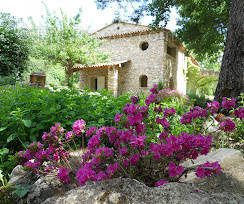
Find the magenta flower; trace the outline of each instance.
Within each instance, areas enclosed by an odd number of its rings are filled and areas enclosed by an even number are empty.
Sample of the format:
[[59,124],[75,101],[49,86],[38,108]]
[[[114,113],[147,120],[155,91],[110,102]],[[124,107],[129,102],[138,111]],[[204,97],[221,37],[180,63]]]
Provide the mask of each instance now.
[[120,149],[119,150],[119,154],[122,156],[126,156],[128,152],[127,153],[127,149],[126,146],[124,146]]
[[140,136],[138,137],[135,136],[131,137],[131,142],[130,143],[131,145],[135,150],[138,146],[140,148],[145,146],[144,141],[147,137],[148,136]]
[[97,149],[96,150],[95,154],[99,156],[104,156],[108,158],[112,156],[113,154],[113,149],[106,147],[102,147]]
[[168,109],[167,107],[164,112],[164,116],[167,117],[172,116],[177,112],[173,109],[175,108]]
[[238,108],[240,109],[234,111],[235,116],[241,119],[243,119],[244,117],[244,108],[240,107],[242,108]]
[[155,187],[158,187],[165,184],[169,183],[169,181],[164,180],[160,180],[155,183]]
[[122,115],[123,117],[123,112],[122,114],[116,114],[114,120],[117,125],[121,120]]
[[219,128],[223,130],[225,131],[223,132],[230,132],[234,130],[235,128],[235,123],[229,119],[225,120],[227,121],[221,122],[221,123]]
[[90,127],[86,132],[87,137],[91,137],[92,136],[96,133],[97,129],[97,127]]
[[73,130],[76,136],[80,136],[83,131],[85,130],[86,126],[86,125],[85,121],[81,119],[82,120],[77,120],[73,125]]
[[136,165],[136,164],[139,160],[140,159],[140,155],[136,153],[134,154],[130,154],[133,156],[129,158],[131,165]]
[[146,105],[148,106],[155,101],[157,95],[156,94],[152,94],[148,96],[145,101]]
[[207,103],[207,108],[210,109],[210,110],[212,114],[218,110],[220,106],[219,102],[218,101],[214,101],[211,103]]
[[236,99],[235,98],[227,99],[227,97],[223,97],[222,102],[222,108],[227,109],[235,108],[235,103]]
[[166,130],[170,125],[170,123],[164,118],[160,119],[158,116],[156,119],[156,123],[161,124]]
[[73,135],[73,131],[70,131],[66,133],[65,138],[66,140],[70,140],[71,139]]
[[181,165],[177,166],[176,166],[174,162],[170,162],[169,165],[169,170],[168,168],[169,175],[170,177],[174,177],[176,178],[182,174],[184,170],[184,167],[180,166]]
[[89,167],[84,167],[80,168],[77,172],[76,177],[79,182],[79,183],[81,186],[85,185],[86,182],[91,179],[95,178],[96,173]]
[[115,173],[120,167],[121,166],[117,163],[112,164],[108,165],[107,170],[108,171],[106,171],[109,177],[110,177],[115,174]]
[[93,136],[92,136],[88,143],[88,150],[91,150],[89,151],[94,152],[95,151],[95,147],[100,145],[100,140],[101,136],[99,135],[95,135]]
[[162,140],[167,138],[168,136],[167,132],[162,132],[159,136],[160,139]]
[[221,170],[221,168],[218,162],[215,162],[211,163],[207,161],[207,162],[202,165],[199,165],[196,172],[197,177],[202,178],[211,176],[214,172],[216,174],[219,173]]
[[132,95],[131,100],[133,104],[138,104],[138,103],[140,100],[141,99],[137,96],[133,96]]
[[64,183],[66,183],[70,182],[69,175],[68,177],[69,173],[69,170],[65,168],[59,168],[59,172],[58,172],[57,176],[60,180],[61,181]]
[[106,179],[107,177],[106,173],[104,171],[100,171],[97,175],[94,176],[94,180],[96,181],[100,181]]

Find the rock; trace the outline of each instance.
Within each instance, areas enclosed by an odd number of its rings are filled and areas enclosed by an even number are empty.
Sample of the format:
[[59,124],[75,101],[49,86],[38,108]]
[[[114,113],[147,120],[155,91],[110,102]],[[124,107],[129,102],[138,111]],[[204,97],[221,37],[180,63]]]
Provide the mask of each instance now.
[[126,178],[118,178],[114,179],[93,183],[95,182],[91,182],[86,185],[82,187],[79,187],[68,192],[64,195],[60,197],[53,197],[46,200],[43,204],[102,204],[100,203],[107,204],[153,204],[194,204],[198,203],[205,204],[215,204],[244,203],[244,197],[237,194],[224,192],[220,193],[207,193],[203,191],[196,188],[189,184],[172,183],[166,184],[160,187],[150,188],[139,182],[135,180]]
[[14,185],[23,184],[21,183],[30,184],[30,179],[34,177],[33,176],[32,172],[29,172],[25,171],[21,165],[17,165],[12,171],[10,175],[10,180],[8,181],[8,185],[12,184]]
[[[83,203],[87,204],[92,203],[119,203],[123,204],[130,203],[168,203],[185,203],[189,204],[194,203],[204,203],[208,204],[215,203],[244,203],[244,163],[243,156],[238,150],[230,149],[221,149],[210,153],[206,156],[202,156],[195,160],[195,165],[204,163],[207,161],[213,162],[218,160],[223,170],[224,171],[209,178],[200,179],[196,177],[194,173],[190,173],[186,179],[181,179],[186,183],[173,183],[167,184],[158,188],[150,188],[135,180],[130,179],[120,178],[98,182],[88,182],[85,186],[76,188],[76,186],[69,184],[62,184],[55,175],[36,175],[32,173],[23,171],[20,165],[13,170],[9,183],[20,184],[20,185],[33,184],[33,186],[25,197],[22,199],[23,203],[33,203],[37,204],[42,203],[48,204],[69,203]],[[194,166],[191,162],[187,161],[182,164],[186,167]],[[80,158],[80,154],[73,154],[74,160]]]
[[242,153],[240,151],[233,149],[222,148],[212,152],[205,156],[200,156],[195,160],[193,165],[191,161],[187,161],[182,164],[185,167],[191,167],[197,165],[202,164],[208,161],[213,162],[218,161],[222,169],[222,172],[216,175],[206,178],[201,179],[196,177],[195,173],[191,173],[187,175],[187,178],[181,180],[184,182],[194,183],[194,185],[203,190],[210,192],[218,192],[220,193],[224,191],[228,192],[232,192],[239,193],[244,195],[244,161]]
[[38,180],[34,182],[34,185],[35,187],[31,189],[27,196],[26,201],[28,203],[34,203],[36,204],[41,203],[46,200],[46,199],[55,195],[61,195],[70,190],[74,188],[75,187],[69,184],[64,184],[58,179],[56,175],[44,175],[46,176],[41,176]]
[[48,198],[53,196],[56,195],[63,194],[67,191],[75,187],[69,184],[64,184],[60,182],[56,175],[38,175],[28,171],[24,171],[22,166],[18,164],[13,170],[10,176],[10,181],[9,179],[8,185],[12,184],[15,185],[21,185],[23,186],[28,185],[32,185],[26,197],[22,198],[23,199],[16,200],[16,203],[33,203],[37,204],[42,202]]

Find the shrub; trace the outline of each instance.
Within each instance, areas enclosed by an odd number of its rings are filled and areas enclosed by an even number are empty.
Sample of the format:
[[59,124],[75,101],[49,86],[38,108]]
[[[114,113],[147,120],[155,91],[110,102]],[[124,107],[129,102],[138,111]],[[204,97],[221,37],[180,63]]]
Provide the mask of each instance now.
[[[199,133],[202,129],[197,128],[197,120],[206,121],[209,116],[214,114],[219,109],[220,105],[216,102],[210,103],[207,110],[199,107],[195,107],[181,117],[180,122],[182,126],[189,125],[193,126],[193,133],[182,132],[177,135],[172,135],[171,119],[175,117],[176,111],[172,108],[163,110],[160,106],[162,98],[159,90],[155,87],[151,90],[152,94],[146,98],[146,106],[141,106],[137,103],[141,100],[137,97],[131,97],[132,103],[126,104],[122,113],[115,116],[115,120],[116,126],[96,128],[98,127],[91,127],[86,131],[86,135],[89,139],[88,146],[88,151],[82,157],[81,168],[76,172],[70,165],[68,161],[69,155],[65,147],[69,147],[68,142],[73,140],[74,134],[78,137],[84,136],[85,123],[82,119],[74,123],[73,130],[68,132],[60,124],[56,124],[51,128],[49,133],[45,133],[42,137],[44,144],[40,143],[32,143],[27,150],[18,153],[21,163],[25,165],[25,168],[39,172],[47,172],[56,168],[59,168],[57,176],[63,182],[74,182],[75,174],[80,185],[84,185],[89,180],[97,181],[117,177],[126,177],[136,179],[144,183],[149,186],[158,186],[163,185],[169,182],[179,182],[181,177],[190,170],[180,165],[185,159],[195,159],[200,155],[205,155],[209,152],[212,138]],[[196,175],[201,178],[217,173],[221,170],[220,166],[217,161],[213,163],[207,162],[204,164],[196,167]],[[219,128],[225,131],[231,131],[236,128],[230,118],[223,123],[220,123]],[[238,118],[243,119],[243,108],[239,108],[235,113]],[[233,100],[226,100],[223,107],[228,108],[233,107]],[[51,166],[45,167],[40,165],[46,160],[52,161]],[[108,140],[112,146],[109,147],[103,142]]]
[[[96,93],[88,90],[65,89],[57,90],[53,92],[47,89],[39,89],[35,87],[17,85],[15,86],[4,86],[0,87],[0,149],[5,148],[9,149],[9,153],[10,155],[21,149],[25,146],[32,142],[40,140],[43,132],[47,132],[52,124],[60,122],[64,128],[68,128],[73,123],[72,121],[77,120],[81,117],[85,119],[88,127],[96,125],[99,127],[104,125],[109,126],[115,124],[113,120],[115,114],[120,112],[125,104],[129,101],[129,95],[123,95],[117,98],[113,97],[108,91],[103,90]],[[4,167],[3,170],[6,177],[10,173],[10,169]],[[8,155],[5,155],[2,162],[7,162]]]

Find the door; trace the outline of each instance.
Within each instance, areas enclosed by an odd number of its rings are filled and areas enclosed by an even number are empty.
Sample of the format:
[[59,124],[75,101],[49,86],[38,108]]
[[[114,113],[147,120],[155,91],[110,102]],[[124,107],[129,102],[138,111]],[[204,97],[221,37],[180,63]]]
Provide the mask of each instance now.
[[105,76],[98,76],[97,79],[97,90],[100,90],[105,89]]

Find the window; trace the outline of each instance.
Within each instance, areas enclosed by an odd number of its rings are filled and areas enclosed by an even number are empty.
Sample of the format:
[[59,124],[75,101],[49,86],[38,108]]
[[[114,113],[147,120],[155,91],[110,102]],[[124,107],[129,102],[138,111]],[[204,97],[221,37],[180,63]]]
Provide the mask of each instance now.
[[172,48],[168,46],[167,47],[167,54],[173,57],[176,57],[176,48]]
[[121,28],[118,26],[117,29],[118,30]]
[[143,76],[140,76],[139,81],[140,79],[140,87],[147,87],[148,77],[145,75],[141,75]]
[[148,49],[149,45],[149,43],[147,42],[144,42],[140,43],[140,48],[144,51]]

